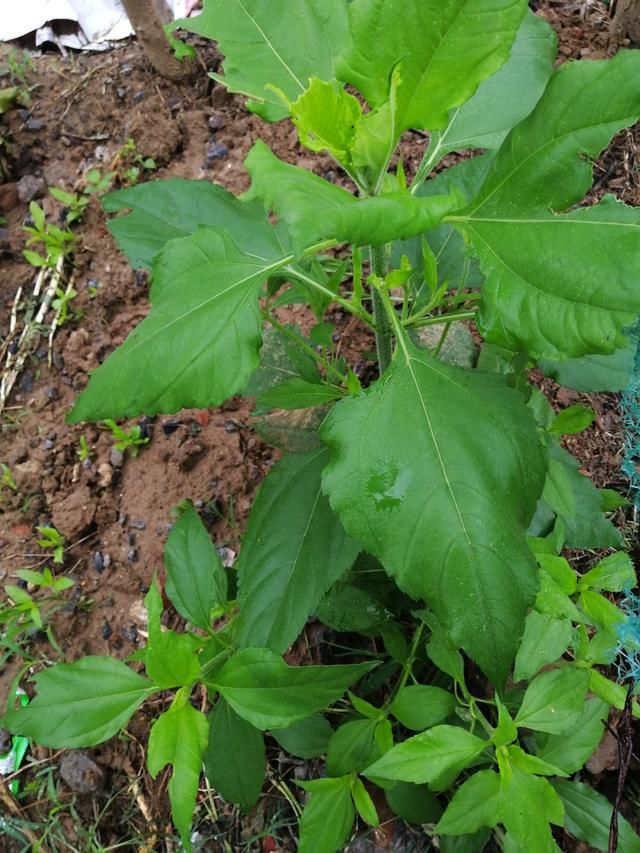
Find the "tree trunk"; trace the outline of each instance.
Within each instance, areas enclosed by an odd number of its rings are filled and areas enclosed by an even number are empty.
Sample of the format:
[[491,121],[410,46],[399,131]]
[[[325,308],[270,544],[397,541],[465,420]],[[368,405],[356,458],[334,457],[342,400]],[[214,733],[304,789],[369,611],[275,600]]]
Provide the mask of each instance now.
[[122,0],[124,6],[132,26],[147,57],[155,69],[161,76],[177,81],[186,79],[190,75],[192,66],[188,60],[180,61],[174,57],[162,26],[170,20],[170,14],[164,0]]
[[627,38],[632,44],[640,44],[640,0],[617,0],[611,27],[611,41],[619,44]]

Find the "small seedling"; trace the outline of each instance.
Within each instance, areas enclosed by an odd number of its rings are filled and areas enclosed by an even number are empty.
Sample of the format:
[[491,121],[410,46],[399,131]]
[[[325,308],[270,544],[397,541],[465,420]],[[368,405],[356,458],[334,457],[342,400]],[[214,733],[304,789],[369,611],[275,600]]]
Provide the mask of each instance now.
[[77,291],[72,288],[65,289],[57,288],[56,291],[56,298],[52,300],[52,307],[57,313],[57,325],[62,326],[69,318],[69,304],[77,295]]
[[65,537],[61,534],[53,527],[37,526],[36,529],[38,533],[42,538],[38,540],[38,545],[44,549],[53,551],[53,562],[57,564],[63,564],[64,554]]
[[79,441],[79,447],[76,451],[77,456],[81,462],[84,462],[91,459],[93,452],[89,447],[86,437],[83,435],[81,435]]
[[141,427],[136,425],[126,431],[119,427],[113,419],[108,419],[103,422],[111,431],[112,436],[116,439],[114,446],[115,449],[123,452],[129,450],[134,458],[138,455],[140,448],[149,442],[149,437],[142,437]]
[[110,190],[116,172],[110,171],[103,175],[98,168],[90,168],[85,175],[85,187],[84,192],[88,195],[96,195],[101,196]]
[[120,180],[123,185],[135,185],[138,181],[143,171],[151,171],[157,168],[156,161],[150,157],[143,157],[137,149],[137,144],[131,136],[121,148],[116,156],[114,163],[120,163],[123,167],[120,173]]
[[44,255],[27,248],[23,250],[24,258],[33,266],[55,268],[59,260],[72,252],[75,245],[75,236],[70,230],[61,228],[46,221],[45,213],[37,202],[31,201],[29,208],[33,225],[22,226],[22,230],[31,235],[26,242],[26,247],[36,244],[41,244],[44,249]]
[[0,463],[0,468],[1,474],[0,479],[0,483],[12,491],[17,491],[17,486],[14,479],[9,467],[4,463]]
[[33,60],[29,53],[12,48],[7,56],[6,61],[9,69],[10,75],[14,82],[18,84],[26,85],[27,81],[27,73],[33,70],[34,66]]
[[74,193],[70,193],[55,187],[49,189],[50,194],[66,208],[65,221],[69,225],[81,219],[91,199],[86,195],[79,195]]

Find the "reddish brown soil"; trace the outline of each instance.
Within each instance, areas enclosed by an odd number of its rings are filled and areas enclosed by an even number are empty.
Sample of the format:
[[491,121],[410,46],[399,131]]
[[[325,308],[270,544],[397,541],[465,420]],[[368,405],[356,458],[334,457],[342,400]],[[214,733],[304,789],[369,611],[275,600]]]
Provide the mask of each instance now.
[[[73,281],[78,292],[72,308],[83,316],[67,323],[55,334],[50,367],[45,338],[36,344],[8,404],[0,434],[0,460],[8,464],[17,484],[17,493],[3,488],[0,506],[0,585],[13,581],[16,568],[42,567],[50,561],[36,543],[35,525],[53,524],[67,539],[63,573],[76,582],[67,607],[54,618],[54,631],[65,660],[89,653],[127,656],[145,635],[142,599],[154,571],[161,568],[163,547],[173,507],[187,497],[206,508],[204,515],[216,543],[236,551],[255,490],[276,457],[251,429],[250,404],[238,398],[213,411],[188,411],[142,423],[150,440],[137,457],[113,458],[111,433],[102,426],[64,424],[65,415],[89,374],[148,311],[146,279],[134,274],[112,240],[97,201],[93,199],[80,226]],[[133,137],[142,156],[155,158],[158,168],[153,177],[208,178],[237,193],[249,186],[241,162],[257,137],[265,139],[283,159],[308,167],[331,180],[339,180],[331,161],[300,148],[293,128],[285,123],[269,126],[245,111],[242,102],[212,85],[203,71],[194,86],[163,82],[151,72],[134,42],[104,54],[61,58],[56,55],[38,55],[29,77],[34,102],[29,115],[13,111],[3,118],[15,181],[28,174],[43,178],[46,185],[80,190],[86,168],[96,165],[106,172],[126,139]],[[57,757],[45,749],[34,750],[44,767],[53,767],[62,808],[60,838],[51,850],[90,850],[86,828],[95,824],[93,839],[106,847],[139,834],[127,849],[176,849],[164,832],[169,820],[165,795],[166,775],[153,782],[144,774],[140,742],[146,738],[148,716],[155,708],[136,716],[129,729],[130,739],[112,741],[90,753],[109,777],[104,790],[115,794],[115,804],[96,819],[108,795],[81,796],[57,779]],[[545,380],[546,389],[561,407],[580,400],[595,408],[599,419],[569,447],[600,486],[625,487],[620,468],[620,421],[614,395],[582,395],[559,390]],[[562,57],[605,56],[607,49],[606,8],[598,2],[548,2],[536,4],[560,33]],[[0,187],[0,201],[8,199],[6,233],[0,241],[0,335],[6,336],[17,287],[30,294],[35,274],[22,257],[26,203],[12,205],[13,188]],[[250,841],[266,827],[264,803],[243,823],[217,799],[218,821],[213,821],[206,802],[200,811],[203,850],[285,850],[290,842]],[[596,194],[614,191],[630,203],[640,204],[637,128],[622,134],[596,167]],[[424,835],[412,839],[390,829],[358,849],[423,849]],[[425,144],[420,134],[409,134],[402,147],[408,173],[415,171]],[[50,806],[35,787],[25,819],[45,823]],[[350,357],[371,346],[371,341],[350,324],[343,346]],[[38,659],[60,659],[54,649],[36,635],[30,652]],[[300,774],[300,765],[275,752],[274,780],[284,771]],[[19,662],[14,661],[0,675],[1,706]],[[266,804],[292,822],[287,807],[271,804],[277,792],[269,784]],[[219,142],[229,151],[223,158],[207,161],[207,149]],[[76,455],[83,435],[93,454],[85,465]],[[58,216],[60,207],[49,197],[40,200],[49,216]],[[202,54],[209,68],[216,61],[209,47]],[[79,816],[71,818],[73,803]]]

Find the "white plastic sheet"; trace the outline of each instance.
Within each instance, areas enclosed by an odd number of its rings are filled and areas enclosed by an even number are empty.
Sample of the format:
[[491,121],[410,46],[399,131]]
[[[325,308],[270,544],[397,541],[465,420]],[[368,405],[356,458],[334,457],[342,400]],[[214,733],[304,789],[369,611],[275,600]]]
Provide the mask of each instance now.
[[[4,7],[0,11],[0,41],[10,41],[34,32],[36,45],[49,41],[74,49],[98,50],[108,46],[108,42],[122,39],[134,34],[128,18],[119,0],[23,0],[17,3],[10,0],[0,0],[0,5]],[[185,16],[188,0],[165,0],[175,18]],[[66,26],[62,27],[55,26],[59,22],[65,22]],[[76,25],[69,28],[68,22]]]

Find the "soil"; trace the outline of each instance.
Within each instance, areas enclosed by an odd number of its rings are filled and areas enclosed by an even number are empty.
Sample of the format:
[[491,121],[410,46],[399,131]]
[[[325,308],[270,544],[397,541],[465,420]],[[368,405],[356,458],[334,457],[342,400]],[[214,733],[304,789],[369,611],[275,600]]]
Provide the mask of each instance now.
[[[148,311],[146,276],[133,272],[111,237],[97,199],[93,197],[77,230],[79,241],[75,256],[73,318],[56,331],[50,351],[44,335],[34,345],[5,410],[0,437],[0,459],[8,465],[18,489],[3,488],[0,506],[0,584],[15,583],[14,570],[51,564],[50,554],[37,545],[36,525],[53,525],[66,539],[63,571],[76,585],[51,622],[58,651],[41,632],[33,633],[30,652],[34,660],[74,659],[86,654],[130,655],[145,639],[143,600],[153,572],[161,570],[164,544],[175,506],[188,497],[198,506],[216,544],[236,552],[256,488],[278,456],[252,430],[251,402],[237,397],[218,409],[190,411],[138,422],[149,441],[138,454],[114,452],[111,432],[102,425],[65,425],[65,416],[91,371],[121,342]],[[114,169],[122,179],[125,163],[118,151],[132,137],[141,156],[156,161],[152,178],[180,177],[209,179],[238,194],[249,186],[242,162],[255,139],[263,138],[282,159],[310,168],[329,180],[342,181],[331,161],[299,147],[295,130],[287,123],[268,125],[245,111],[242,99],[230,96],[205,75],[218,61],[212,46],[199,45],[200,73],[188,84],[167,82],[152,72],[137,43],[131,40],[104,54],[36,54],[29,74],[32,108],[12,111],[3,117],[3,132],[9,142],[10,180],[0,187],[0,201],[7,223],[0,228],[0,332],[5,338],[18,289],[28,298],[34,287],[35,271],[22,257],[28,196],[32,191],[49,216],[59,218],[62,206],[43,193],[48,186],[81,191],[88,168]],[[42,833],[51,805],[43,792],[49,772],[62,808],[46,843],[54,850],[88,850],[120,843],[123,850],[175,850],[166,797],[166,773],[153,782],[145,773],[141,747],[154,708],[136,715],[125,737],[79,755],[81,782],[60,768],[61,755],[41,748],[33,750],[22,817]],[[199,811],[201,849],[289,850],[292,812],[270,784],[267,801],[243,821],[218,799],[207,797]],[[539,383],[559,408],[581,401],[597,410],[597,420],[587,431],[567,444],[599,486],[622,489],[620,416],[615,395],[579,395],[540,377]],[[561,58],[602,57],[609,51],[607,7],[596,1],[548,0],[533,4],[559,32]],[[640,131],[636,127],[620,135],[596,166],[595,195],[613,191],[630,204],[640,204],[640,165],[637,154]],[[393,823],[352,850],[423,849],[424,837]],[[344,333],[342,346],[365,380],[368,366],[357,354],[373,348],[370,337],[338,314],[334,320]],[[409,133],[402,145],[407,173],[415,171],[424,149],[424,135]],[[301,765],[272,748],[272,780],[305,772]],[[15,657],[0,671],[0,701],[2,705],[21,662]],[[290,309],[285,319],[305,324],[303,309]],[[83,436],[92,454],[85,462],[77,456]],[[279,841],[273,814],[284,816]],[[21,850],[6,838],[0,849]]]

